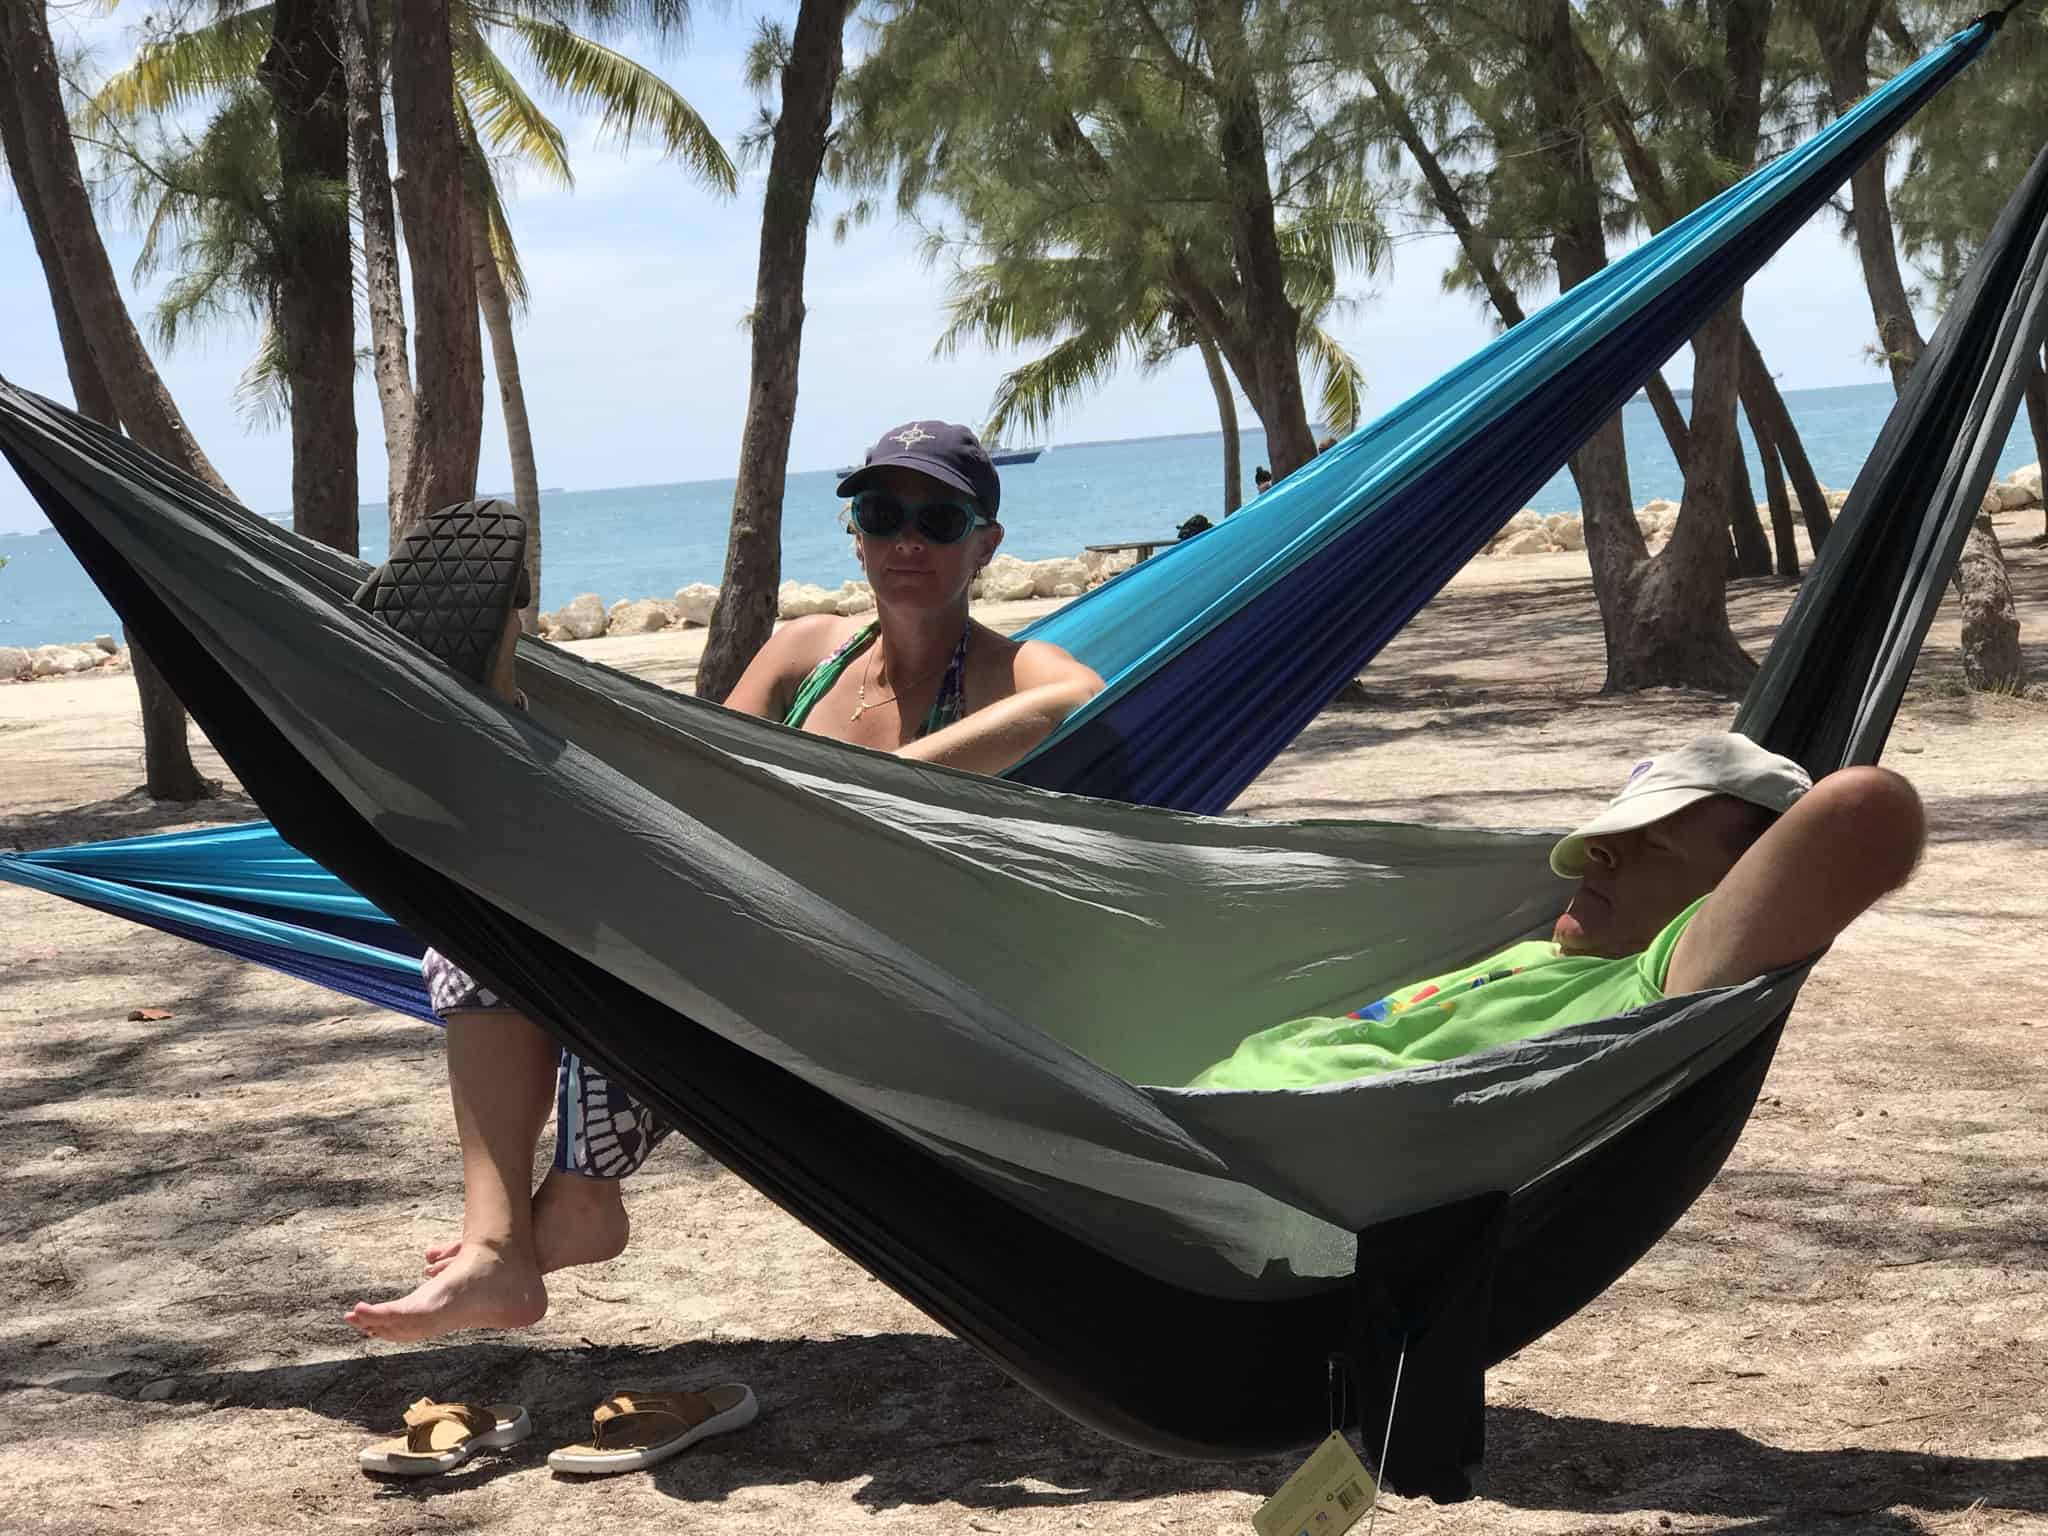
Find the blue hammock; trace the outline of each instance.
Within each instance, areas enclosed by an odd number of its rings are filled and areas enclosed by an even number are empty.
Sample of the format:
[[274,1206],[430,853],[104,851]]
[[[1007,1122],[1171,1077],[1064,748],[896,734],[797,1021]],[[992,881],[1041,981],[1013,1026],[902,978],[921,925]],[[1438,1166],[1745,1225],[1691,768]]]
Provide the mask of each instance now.
[[[1827,199],[1844,180],[1989,43],[1994,19],[1962,30],[1802,145],[1765,166],[1549,305],[1220,524],[1115,578],[1021,633],[1062,645],[1105,678],[1106,688],[1006,777],[1032,785],[1202,813],[1222,811],[1328,702],[1567,460]],[[416,969],[422,944],[345,884],[287,846],[267,824],[0,856],[0,878],[58,894],[420,1018],[433,1017]]]

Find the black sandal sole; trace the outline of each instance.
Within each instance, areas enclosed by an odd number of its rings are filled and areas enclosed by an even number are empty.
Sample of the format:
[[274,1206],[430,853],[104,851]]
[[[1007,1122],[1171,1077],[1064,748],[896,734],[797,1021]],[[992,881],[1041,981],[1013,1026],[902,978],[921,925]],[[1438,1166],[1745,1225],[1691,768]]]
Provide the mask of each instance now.
[[527,527],[517,510],[503,501],[487,500],[456,505],[431,515],[421,527],[403,537],[389,559],[372,573],[355,595],[356,603],[471,681],[482,685],[490,676],[508,613],[530,602],[530,587],[524,562]]

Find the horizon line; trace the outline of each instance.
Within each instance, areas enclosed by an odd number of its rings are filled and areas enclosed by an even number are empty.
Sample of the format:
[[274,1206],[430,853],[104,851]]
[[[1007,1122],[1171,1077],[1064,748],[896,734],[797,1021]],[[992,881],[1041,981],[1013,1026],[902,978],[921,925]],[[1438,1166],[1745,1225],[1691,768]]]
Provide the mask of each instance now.
[[[1057,444],[1047,442],[1044,452],[1151,442],[1166,442],[1223,436],[1220,427],[1211,429],[1080,440]],[[736,481],[737,476],[723,475],[672,481],[639,482],[572,489],[561,487],[544,488],[542,495],[589,495],[720,483]],[[1880,379],[1856,383],[1815,385],[1783,390],[1786,396],[1885,382]],[[0,530],[0,537],[30,537],[48,530],[48,523],[38,528]],[[836,468],[786,469],[786,475],[837,474]],[[1240,439],[1265,435],[1264,426],[1254,425],[1240,428]],[[358,502],[358,511],[385,510],[387,502]],[[256,514],[271,519],[290,516],[289,507],[280,512]],[[1643,390],[1639,388],[1626,403],[1631,405],[1643,402]],[[1690,392],[1673,388],[1674,395]]]

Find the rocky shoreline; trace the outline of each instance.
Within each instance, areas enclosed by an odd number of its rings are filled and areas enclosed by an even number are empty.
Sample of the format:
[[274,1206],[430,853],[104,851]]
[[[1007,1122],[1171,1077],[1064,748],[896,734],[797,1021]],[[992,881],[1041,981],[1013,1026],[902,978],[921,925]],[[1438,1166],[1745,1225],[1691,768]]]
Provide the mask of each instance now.
[[68,676],[95,670],[124,671],[130,669],[129,649],[108,634],[75,644],[51,644],[25,648],[0,645],[0,681],[29,681],[51,676]]
[[[583,593],[561,608],[540,615],[540,634],[547,640],[579,640],[611,635],[641,635],[669,628],[707,625],[719,593],[716,586],[699,583],[679,589],[672,598],[621,599],[607,607],[596,593]],[[980,602],[1074,597],[1136,563],[1135,553],[1088,553],[1029,562],[999,553],[975,582],[971,596]],[[1483,548],[1482,556],[1494,558],[1561,553],[1584,549],[1582,518],[1577,512],[1543,514],[1527,508],[1510,519]],[[778,592],[778,617],[784,620],[816,614],[856,615],[873,610],[872,590],[867,583],[849,580],[835,590],[793,581],[784,582]],[[2029,465],[1987,488],[1982,508],[1987,512],[2024,510],[2043,506],[2041,465]],[[1680,503],[1656,498],[1636,510],[1637,523],[1653,553],[1662,548],[1675,526]],[[1849,493],[1843,490],[1825,490],[1830,512],[1839,512]],[[1758,510],[1768,520],[1767,505]]]
[[[607,607],[597,593],[582,593],[560,608],[540,615],[540,637],[552,641],[580,640],[708,625],[719,588],[696,582],[677,590],[671,598],[619,599]],[[977,602],[1072,598],[1136,564],[1135,553],[1091,553],[1029,561],[999,553],[975,581],[972,594]],[[74,644],[0,648],[0,683],[80,674],[88,671],[129,669],[128,650],[109,635]],[[1583,526],[1578,512],[1543,514],[1527,508],[1510,519],[1482,550],[1483,557],[1496,558],[1573,552],[1584,548]],[[873,610],[874,600],[868,583],[848,580],[835,590],[796,581],[783,582],[778,592],[778,618],[788,619],[817,614],[853,616]],[[1982,506],[1987,514],[2043,507],[2042,466],[2033,463],[1988,486]],[[1678,514],[1678,502],[1658,498],[1635,510],[1636,521],[1653,553],[1668,540]],[[1849,493],[1830,489],[1826,495],[1831,511],[1838,511]]]

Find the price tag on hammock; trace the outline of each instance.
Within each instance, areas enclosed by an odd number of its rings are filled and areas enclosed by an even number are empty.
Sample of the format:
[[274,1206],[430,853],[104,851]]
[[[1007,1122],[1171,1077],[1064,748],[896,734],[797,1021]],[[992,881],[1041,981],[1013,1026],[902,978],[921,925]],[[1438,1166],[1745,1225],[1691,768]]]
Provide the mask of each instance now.
[[1333,1432],[1313,1453],[1308,1460],[1252,1517],[1258,1536],[1340,1536],[1370,1509],[1376,1493],[1374,1481],[1342,1433]]

